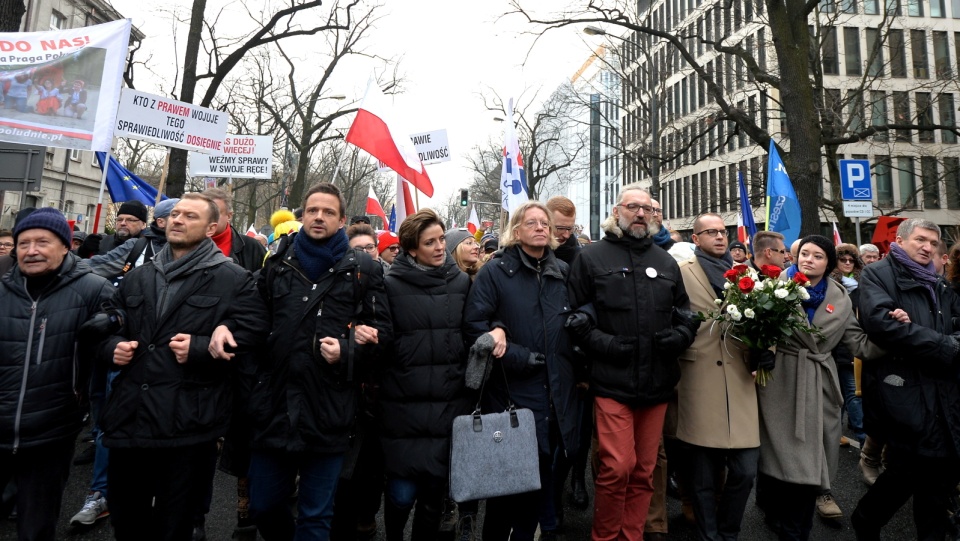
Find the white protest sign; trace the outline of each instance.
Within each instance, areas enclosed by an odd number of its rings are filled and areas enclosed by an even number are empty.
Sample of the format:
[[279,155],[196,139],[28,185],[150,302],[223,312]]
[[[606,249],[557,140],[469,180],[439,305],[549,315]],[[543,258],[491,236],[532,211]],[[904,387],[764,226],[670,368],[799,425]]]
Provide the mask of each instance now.
[[162,145],[205,153],[222,153],[229,118],[227,113],[195,105],[141,92],[123,87],[116,122],[116,136],[149,141]]
[[188,170],[191,177],[208,177],[257,178],[268,179],[272,177],[273,147],[273,136],[229,135],[223,140],[222,154],[202,154],[194,152],[189,153],[189,166]]
[[[447,133],[446,129],[442,129],[429,132],[415,134],[410,136],[420,159],[424,165],[450,161],[451,157],[449,150]],[[379,172],[391,170],[378,160]]]
[[104,24],[50,32],[0,33],[0,87],[4,96],[0,101],[0,140],[14,143],[109,152],[112,143],[115,115],[129,43],[131,24],[129,18]]

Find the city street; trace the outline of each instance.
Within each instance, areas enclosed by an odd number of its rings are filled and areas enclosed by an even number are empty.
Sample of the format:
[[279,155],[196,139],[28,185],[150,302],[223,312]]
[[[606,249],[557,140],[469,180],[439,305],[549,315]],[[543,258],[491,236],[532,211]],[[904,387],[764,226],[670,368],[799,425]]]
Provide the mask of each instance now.
[[[840,522],[829,524],[818,518],[814,518],[813,540],[855,540],[849,521],[849,515],[866,489],[861,480],[858,467],[859,450],[854,446],[841,449],[839,479],[833,493],[845,516]],[[78,529],[69,527],[69,520],[82,504],[93,465],[75,466],[64,497],[64,504],[58,529],[58,539],[75,540],[109,540],[113,538],[108,519],[102,520],[92,528]],[[207,518],[207,536],[210,541],[230,540],[235,520],[235,479],[218,471],[216,479],[211,511]],[[755,505],[751,496],[743,523],[742,540],[776,540],[776,535],[764,525],[763,515]],[[566,505],[565,532],[569,541],[589,539],[591,515],[590,511],[581,511]],[[915,535],[910,511],[912,504],[908,502],[884,531],[883,539],[892,540],[914,539]],[[686,522],[681,513],[679,501],[671,498],[669,502],[670,531],[669,539],[681,541],[697,539],[694,526]],[[12,540],[16,539],[14,522],[4,519],[0,524],[0,540]],[[81,451],[87,444],[78,442],[77,451]]]

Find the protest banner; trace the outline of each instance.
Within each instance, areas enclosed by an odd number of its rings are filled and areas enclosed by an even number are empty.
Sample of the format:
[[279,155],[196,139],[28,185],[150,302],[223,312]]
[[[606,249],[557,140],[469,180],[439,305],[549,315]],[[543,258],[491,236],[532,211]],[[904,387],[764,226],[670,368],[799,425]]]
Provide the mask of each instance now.
[[166,146],[206,153],[222,153],[229,117],[227,113],[159,96],[141,92],[124,87],[121,92],[120,103],[117,113],[115,136],[143,140]]
[[[443,162],[451,160],[446,129],[442,129],[429,132],[420,133],[411,135],[410,138],[421,161],[425,165]],[[378,170],[381,172],[391,170],[383,163],[378,160]]]
[[117,99],[121,87],[131,27],[129,18],[99,25],[56,31],[0,34],[0,141],[24,144],[99,151],[109,151],[112,141]]
[[211,177],[250,178],[268,179],[272,177],[273,147],[273,136],[229,135],[224,138],[221,154],[202,154],[194,152],[189,153],[189,162],[188,172],[191,177]]

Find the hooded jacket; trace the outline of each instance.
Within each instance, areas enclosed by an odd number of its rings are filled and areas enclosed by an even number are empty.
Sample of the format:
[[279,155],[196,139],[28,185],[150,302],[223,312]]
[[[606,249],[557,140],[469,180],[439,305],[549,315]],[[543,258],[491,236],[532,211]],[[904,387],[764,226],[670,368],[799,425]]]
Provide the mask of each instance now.
[[82,399],[86,393],[92,355],[84,352],[87,345],[77,331],[80,325],[101,309],[102,304],[113,301],[116,291],[104,278],[92,274],[85,262],[74,254],[67,253],[54,281],[37,298],[32,298],[26,288],[26,278],[16,266],[0,280],[0,366],[0,450],[9,451],[77,437],[82,425]]
[[424,476],[444,478],[448,475],[451,432],[454,417],[471,413],[474,399],[466,390],[464,378],[467,354],[462,331],[463,312],[471,282],[467,274],[461,271],[449,254],[444,264],[436,269],[422,270],[414,266],[409,255],[399,254],[384,281],[392,312],[394,339],[390,353],[385,355],[380,395],[382,427],[381,438],[383,443],[386,472],[390,477],[413,478]]
[[[211,240],[206,239],[194,250],[174,262],[169,244],[151,261],[128,273],[120,286],[120,307],[126,311],[127,321],[121,333],[105,343],[103,355],[112,360],[117,343],[134,339],[139,344],[130,363],[120,368],[100,420],[105,446],[127,448],[181,447],[215,440],[226,432],[232,409],[233,392],[230,384],[234,363],[212,358],[208,351],[211,335],[217,326],[224,324],[230,329],[241,351],[256,347],[265,335],[265,308],[254,287],[251,274],[224,257]],[[187,361],[179,364],[169,344],[172,337],[180,333],[191,335]]]
[[[666,402],[671,398],[680,375],[677,357],[665,358],[655,350],[653,335],[659,331],[671,328],[673,307],[689,309],[689,301],[678,265],[666,251],[655,247],[651,238],[636,239],[628,236],[608,220],[604,225],[606,232],[605,238],[584,247],[571,269],[568,285],[571,303],[577,308],[593,303],[597,318],[594,340],[586,347],[590,365],[590,388],[595,395],[616,400],[631,407],[644,407]],[[607,347],[616,336],[637,340],[633,354],[626,357],[614,355]]]

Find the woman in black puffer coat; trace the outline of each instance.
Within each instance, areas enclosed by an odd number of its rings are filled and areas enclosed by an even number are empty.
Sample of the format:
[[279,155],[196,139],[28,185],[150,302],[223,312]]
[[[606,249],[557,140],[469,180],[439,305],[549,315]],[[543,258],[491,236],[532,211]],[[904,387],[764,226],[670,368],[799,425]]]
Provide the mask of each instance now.
[[464,307],[471,280],[446,252],[443,223],[434,211],[425,208],[405,220],[398,231],[403,252],[395,260],[385,280],[385,287],[390,301],[396,308],[392,311],[395,335],[392,352],[386,358],[380,392],[383,425],[381,430],[387,480],[384,517],[387,541],[403,540],[403,532],[413,504],[417,504],[412,539],[434,539],[438,530],[449,469],[451,431],[454,417],[470,413],[473,401],[466,389],[464,380],[467,352],[461,330]]

